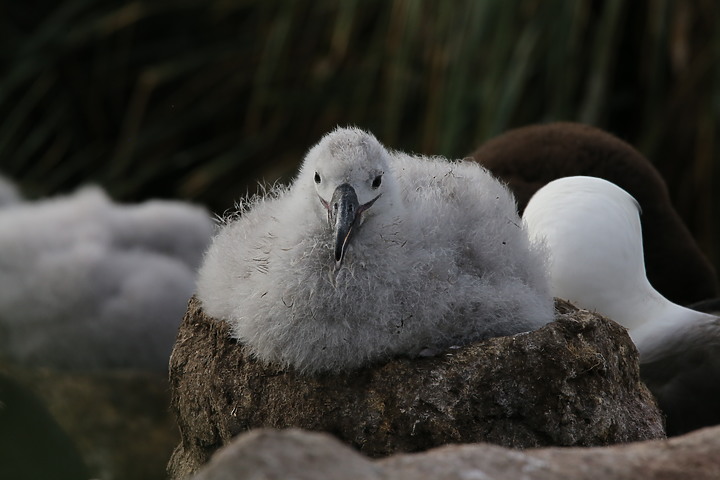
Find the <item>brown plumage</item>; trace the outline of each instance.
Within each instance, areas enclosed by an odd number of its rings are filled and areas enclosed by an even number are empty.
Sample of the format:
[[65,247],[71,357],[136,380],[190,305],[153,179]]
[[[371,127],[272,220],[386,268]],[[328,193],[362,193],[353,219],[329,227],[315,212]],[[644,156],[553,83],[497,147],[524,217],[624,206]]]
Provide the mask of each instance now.
[[718,282],[713,268],[701,251],[671,203],[665,182],[649,160],[627,143],[612,135],[592,126],[562,122],[542,125],[535,125],[511,130],[483,144],[471,156],[498,177],[506,182],[516,196],[521,215],[533,194],[548,182],[561,177],[581,175],[599,177],[616,184],[631,194],[643,208],[641,217],[647,276],[653,286],[673,303],[686,304],[718,296]]

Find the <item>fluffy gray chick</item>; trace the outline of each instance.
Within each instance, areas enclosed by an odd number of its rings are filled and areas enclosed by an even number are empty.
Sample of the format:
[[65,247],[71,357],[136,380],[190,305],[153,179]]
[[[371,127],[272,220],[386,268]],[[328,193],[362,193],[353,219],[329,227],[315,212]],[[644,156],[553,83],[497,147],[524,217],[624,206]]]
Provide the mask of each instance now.
[[198,295],[207,314],[230,322],[234,334],[260,361],[293,367],[306,373],[346,370],[399,355],[415,356],[426,350],[435,351],[485,338],[518,333],[537,328],[553,319],[553,302],[549,294],[540,253],[531,247],[510,191],[476,163],[415,156],[386,150],[372,135],[356,128],[338,128],[321,139],[308,153],[298,175],[290,187],[278,187],[246,201],[218,233],[206,255],[198,277]]

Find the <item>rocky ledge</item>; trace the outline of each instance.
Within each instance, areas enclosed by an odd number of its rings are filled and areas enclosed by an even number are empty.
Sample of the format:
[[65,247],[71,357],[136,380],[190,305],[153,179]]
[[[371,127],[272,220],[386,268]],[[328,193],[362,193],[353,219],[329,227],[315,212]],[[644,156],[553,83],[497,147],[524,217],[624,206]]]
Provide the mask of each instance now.
[[170,376],[173,409],[181,431],[181,439],[167,467],[171,478],[185,478],[205,464],[214,452],[239,434],[260,427],[280,429],[293,427],[327,432],[369,457],[381,457],[403,452],[416,452],[447,444],[485,442],[516,448],[551,446],[597,446],[664,437],[663,419],[651,394],[640,380],[637,352],[624,328],[611,321],[561,301],[556,302],[556,321],[534,332],[486,340],[430,358],[402,358],[341,374],[308,376],[263,365],[251,358],[240,344],[230,338],[227,323],[205,316],[197,299],[192,299],[179,331],[171,359]]
[[184,478],[208,461],[212,453],[240,433],[262,426],[279,429],[293,427],[329,433],[372,458],[403,452],[416,452],[451,443],[488,442],[508,447],[573,446],[596,446],[664,437],[663,419],[652,396],[640,380],[637,352],[624,328],[611,321],[561,301],[556,302],[556,320],[535,332],[486,340],[430,358],[401,358],[351,372],[308,376],[264,365],[251,358],[242,346],[230,338],[227,323],[205,316],[197,299],[192,299],[180,329],[170,363],[172,403],[182,437],[167,467],[171,478]]
[[647,480],[664,480],[677,479],[712,480],[720,478],[720,426],[669,439],[641,442],[615,446],[591,448],[548,448],[519,451],[487,444],[451,445],[416,454],[400,454],[380,460],[371,460],[354,451],[327,434],[293,430],[255,430],[238,437],[216,454],[209,463],[192,480],[199,480],[292,478],[298,480],[350,480],[413,480],[427,478],[441,478],[447,480],[462,480],[473,478],[491,480],[512,480],[523,478],[538,480],[634,480],[640,478]]

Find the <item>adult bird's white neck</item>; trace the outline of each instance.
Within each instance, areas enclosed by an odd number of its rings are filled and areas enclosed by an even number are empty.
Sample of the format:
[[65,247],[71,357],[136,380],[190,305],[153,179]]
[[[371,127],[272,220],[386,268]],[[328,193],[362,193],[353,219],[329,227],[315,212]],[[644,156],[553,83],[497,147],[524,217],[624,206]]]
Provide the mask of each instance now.
[[568,300],[583,308],[595,311],[625,326],[640,351],[642,362],[673,346],[673,338],[695,333],[693,329],[688,329],[693,323],[699,327],[716,321],[716,317],[688,309],[670,302],[654,289],[647,279],[644,264],[639,206],[632,196],[614,184],[598,178],[577,176],[559,179],[549,183],[537,192],[528,205],[522,217],[532,241],[544,243],[547,251],[551,294]]

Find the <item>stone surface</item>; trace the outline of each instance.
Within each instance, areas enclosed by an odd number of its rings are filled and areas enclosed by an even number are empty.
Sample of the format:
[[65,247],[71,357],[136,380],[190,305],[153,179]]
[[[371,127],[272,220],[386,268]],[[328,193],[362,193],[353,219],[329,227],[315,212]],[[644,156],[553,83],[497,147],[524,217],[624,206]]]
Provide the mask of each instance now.
[[243,472],[255,479],[327,479],[344,478],[358,480],[382,479],[382,468],[328,434],[308,432],[297,429],[283,430],[259,429],[240,435],[228,445],[220,450],[212,457],[212,461],[192,479],[197,480],[229,480],[243,477]]
[[241,435],[212,458],[211,462],[192,478],[196,480],[284,479],[305,480],[380,480],[384,479],[403,480],[433,479],[456,480],[478,479],[489,480],[515,480],[519,479],[550,480],[566,479],[571,480],[662,480],[681,479],[708,480],[720,478],[720,426],[675,438],[596,448],[549,448],[521,451],[485,444],[451,445],[416,454],[402,454],[374,461],[362,456],[329,435],[295,430],[257,430]]
[[285,428],[290,427],[329,432],[368,456],[379,457],[401,452],[415,452],[450,443],[489,442],[510,447],[567,446],[590,446],[664,437],[661,415],[649,391],[639,380],[637,352],[624,329],[613,322],[558,301],[556,321],[535,332],[487,340],[429,358],[410,359],[401,358],[348,373],[310,377],[265,366],[248,357],[242,347],[230,338],[227,324],[204,315],[198,302],[193,298],[181,326],[171,360],[172,408],[176,414],[182,438],[167,468],[172,478],[184,478],[209,460],[211,454],[238,434],[259,427]]
[[[131,479],[136,480],[160,480],[164,478],[167,461],[179,438],[176,424],[169,410],[169,397],[167,377],[143,372],[118,370],[88,373],[67,372],[44,368],[20,368],[0,363],[0,374],[12,379],[39,399],[56,422],[74,443],[90,474],[90,478],[109,480]],[[25,427],[30,435],[44,437],[47,433],[36,430],[32,423],[25,422]]]
[[649,280],[658,291],[674,302],[684,305],[718,296],[719,291],[718,280],[710,263],[703,254],[672,204],[665,182],[650,161],[629,144],[606,132],[588,125],[561,122],[523,127],[506,132],[480,146],[471,156],[508,184],[515,195],[521,214],[534,192],[554,179],[567,176],[582,175],[599,177],[615,183],[635,197],[643,208],[641,217],[646,268]]

